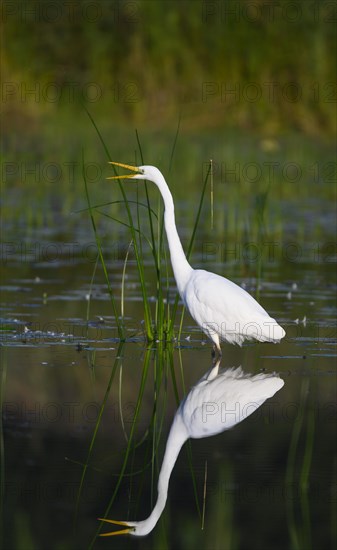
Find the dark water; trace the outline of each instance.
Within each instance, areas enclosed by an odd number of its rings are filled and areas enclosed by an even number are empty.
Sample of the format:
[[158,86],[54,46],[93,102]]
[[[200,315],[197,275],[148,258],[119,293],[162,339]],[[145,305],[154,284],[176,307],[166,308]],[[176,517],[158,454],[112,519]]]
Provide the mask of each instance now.
[[[144,339],[143,310],[137,274],[133,259],[128,262],[125,305],[126,343],[121,346],[101,267],[95,269],[96,245],[87,220],[66,231],[67,219],[56,229],[16,229],[2,247],[1,327],[2,425],[1,451],[2,503],[2,540],[5,548],[88,548],[99,525],[96,518],[104,514],[118,482],[142,384],[144,391],[125,473],[110,509],[110,518],[140,520],[149,515],[156,498],[156,485],[168,432],[179,401],[211,366],[210,345],[186,313],[182,338],[163,354],[160,342],[149,349]],[[224,344],[222,367],[242,366],[246,373],[277,372],[286,384],[253,415],[229,431],[206,439],[194,440],[182,450],[172,474],[167,504],[161,520],[148,538],[96,539],[96,547],[137,548],[300,548],[332,548],[335,541],[336,483],[336,251],[330,211],[314,221],[322,226],[320,237],[312,230],[309,212],[307,231],[294,249],[290,218],[280,254],[265,255],[260,285],[260,302],[288,332],[281,344],[247,344],[240,348]],[[240,244],[224,266],[224,250],[220,237],[207,248],[207,236],[196,243],[192,263],[226,275],[255,294],[256,284],[251,261],[244,270],[247,251]],[[120,308],[120,284],[128,238],[122,234],[109,239],[108,227],[103,227],[103,240],[112,287]],[[102,402],[106,395],[106,403],[80,492],[80,484]],[[146,257],[147,285],[153,285],[152,260]],[[203,531],[196,501],[201,510],[205,502]],[[203,502],[206,472],[206,496]]]

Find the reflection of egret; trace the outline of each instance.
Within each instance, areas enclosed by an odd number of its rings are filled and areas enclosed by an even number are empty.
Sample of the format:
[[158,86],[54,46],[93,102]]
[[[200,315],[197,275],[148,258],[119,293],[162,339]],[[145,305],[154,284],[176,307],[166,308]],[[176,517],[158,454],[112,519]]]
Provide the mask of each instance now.
[[162,174],[156,167],[150,166],[135,167],[119,163],[113,162],[111,164],[129,169],[138,173],[120,176],[114,176],[107,179],[115,179],[128,178],[150,180],[157,186],[162,196],[165,207],[165,214],[164,219],[173,270],[176,282],[181,298],[195,321],[212,341],[218,352],[221,356],[220,340],[241,345],[243,341],[255,339],[262,342],[276,342],[284,337],[285,331],[257,302],[254,298],[243,289],[227,279],[218,275],[204,270],[194,269],[189,264],[185,255],[176,229],[173,198],[166,182]]
[[267,399],[273,396],[285,384],[276,374],[260,374],[254,375],[244,374],[241,367],[229,369],[218,372],[220,360],[217,364],[193,387],[181,403],[176,413],[168,438],[161,470],[158,481],[158,495],[156,504],[150,516],[143,521],[133,522],[117,521],[103,518],[102,521],[124,526],[124,529],[103,534],[100,536],[109,536],[129,533],[136,536],[143,536],[148,534],[155,526],[165,506],[170,476],[181,448],[188,438],[202,438],[217,434],[232,427],[254,412]]

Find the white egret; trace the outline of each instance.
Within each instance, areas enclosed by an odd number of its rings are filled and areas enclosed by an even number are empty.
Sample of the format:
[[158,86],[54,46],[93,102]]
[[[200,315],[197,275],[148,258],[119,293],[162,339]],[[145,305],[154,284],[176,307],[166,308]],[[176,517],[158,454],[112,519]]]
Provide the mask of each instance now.
[[228,369],[218,372],[220,360],[219,358],[216,365],[200,379],[181,403],[175,415],[168,438],[162,465],[158,481],[158,493],[156,505],[148,518],[140,522],[120,521],[100,518],[99,520],[124,527],[120,530],[101,534],[101,536],[109,536],[127,534],[138,536],[145,536],[153,530],[166,504],[170,476],[173,468],[183,444],[190,438],[202,438],[218,434],[234,426],[252,414],[267,399],[272,397],[284,385],[284,381],[274,374],[261,373],[256,375],[245,374],[241,367]]
[[285,331],[248,292],[224,277],[202,269],[193,269],[187,260],[182,247],[175,223],[174,206],[172,195],[162,173],[155,166],[143,166],[137,167],[115,162],[110,164],[128,169],[137,173],[109,177],[108,179],[120,179],[127,178],[147,180],[152,181],[158,188],[162,196],[165,208],[164,219],[173,270],[179,293],[185,305],[193,318],[204,332],[212,341],[220,356],[221,356],[220,340],[240,345],[246,340],[257,340],[263,342],[279,342],[285,335]]

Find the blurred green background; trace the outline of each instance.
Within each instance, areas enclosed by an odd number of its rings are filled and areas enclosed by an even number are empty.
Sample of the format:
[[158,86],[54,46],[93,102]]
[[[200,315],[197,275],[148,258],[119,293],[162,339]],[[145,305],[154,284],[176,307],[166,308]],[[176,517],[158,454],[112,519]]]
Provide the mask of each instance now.
[[71,111],[82,102],[91,107],[98,121],[108,119],[111,125],[127,122],[152,129],[169,129],[176,125],[178,114],[182,114],[185,130],[233,126],[247,132],[275,134],[295,130],[310,135],[329,136],[335,132],[336,74],[336,36],[333,3],[322,0],[314,2],[305,0],[272,2],[243,0],[226,1],[187,1],[59,2],[4,2],[2,71],[3,85],[3,112],[8,132],[32,137],[57,110]]
[[[276,192],[294,196],[294,184],[299,182],[287,168],[289,163],[296,164],[295,169],[304,173],[300,181],[309,191],[332,198],[336,167],[333,162],[336,127],[336,35],[335,14],[332,3],[327,1],[266,2],[260,0],[192,1],[55,2],[4,2],[2,24],[2,177],[3,189],[22,188],[24,209],[9,195],[10,210],[4,209],[4,217],[15,217],[29,224],[46,223],[46,211],[68,211],[83,198],[82,150],[88,167],[88,180],[94,185],[98,200],[108,198],[103,185],[107,158],[85,111],[89,110],[115,160],[140,162],[134,130],[138,129],[146,163],[158,165],[164,172],[171,168],[174,195],[179,198],[201,185],[205,164],[212,158],[218,168],[227,162],[230,170],[235,163],[258,162],[263,169],[262,178],[251,179],[244,170],[238,177],[245,180],[248,191],[270,180],[270,165],[279,184]],[[179,124],[179,139],[172,162],[172,146]],[[34,194],[36,208],[30,206],[28,187]],[[187,187],[173,185],[178,177]]]

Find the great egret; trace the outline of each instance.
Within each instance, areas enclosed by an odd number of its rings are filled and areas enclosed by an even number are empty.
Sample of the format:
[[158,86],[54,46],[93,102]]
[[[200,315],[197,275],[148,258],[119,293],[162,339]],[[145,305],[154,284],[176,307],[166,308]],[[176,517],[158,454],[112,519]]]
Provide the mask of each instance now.
[[284,385],[284,381],[274,374],[261,373],[256,375],[245,374],[241,367],[228,369],[219,372],[220,357],[214,367],[200,379],[181,403],[175,415],[168,438],[162,465],[158,481],[158,493],[156,505],[148,518],[138,522],[120,521],[98,518],[102,521],[118,525],[125,528],[114,532],[102,533],[101,536],[109,536],[127,534],[138,536],[144,536],[151,532],[155,526],[166,504],[170,476],[182,446],[190,438],[202,438],[218,434],[234,426],[252,414],[267,399],[272,397]]
[[158,188],[162,196],[165,208],[164,219],[173,270],[178,290],[183,301],[193,318],[203,331],[212,341],[221,357],[220,340],[240,345],[246,340],[251,340],[255,339],[262,342],[279,342],[285,335],[285,331],[264,309],[249,293],[226,278],[205,270],[193,269],[190,265],[184,253],[175,223],[174,206],[172,195],[162,173],[155,166],[144,166],[136,167],[112,161],[111,164],[131,170],[137,174],[120,175],[107,178],[110,179],[120,179],[127,178],[147,180],[152,181]]

